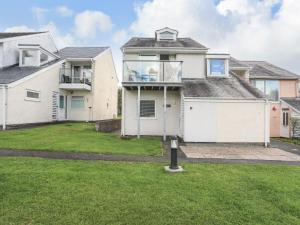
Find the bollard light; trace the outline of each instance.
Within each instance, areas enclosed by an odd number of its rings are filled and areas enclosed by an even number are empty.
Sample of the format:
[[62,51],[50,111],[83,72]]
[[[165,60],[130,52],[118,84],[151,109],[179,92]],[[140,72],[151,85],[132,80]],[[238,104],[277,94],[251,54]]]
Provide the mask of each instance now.
[[176,137],[175,137],[171,139],[171,161],[169,166],[165,166],[165,170],[169,172],[182,172],[183,170],[181,166],[178,166],[178,159],[177,155],[178,147],[178,141]]
[[178,165],[176,164],[178,164],[177,155],[178,145],[178,141],[176,139],[172,139],[174,140],[171,140],[171,158],[170,169],[174,170],[178,169]]

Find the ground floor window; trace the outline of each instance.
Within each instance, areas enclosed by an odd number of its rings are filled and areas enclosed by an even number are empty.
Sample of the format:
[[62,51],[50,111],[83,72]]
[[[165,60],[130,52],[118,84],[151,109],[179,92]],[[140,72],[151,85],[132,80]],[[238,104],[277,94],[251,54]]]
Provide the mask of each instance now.
[[155,100],[140,100],[140,117],[143,118],[155,118],[156,114],[155,113]]
[[289,124],[289,113],[288,109],[283,109],[282,112],[282,125],[284,126],[288,126]]
[[64,99],[65,99],[63,95],[60,95],[59,98],[59,108],[62,109],[64,108]]
[[40,92],[38,91],[30,90],[26,90],[26,100],[30,100],[37,101],[40,99]]
[[71,108],[73,109],[77,109],[84,108],[84,97],[82,96],[72,96],[71,101]]

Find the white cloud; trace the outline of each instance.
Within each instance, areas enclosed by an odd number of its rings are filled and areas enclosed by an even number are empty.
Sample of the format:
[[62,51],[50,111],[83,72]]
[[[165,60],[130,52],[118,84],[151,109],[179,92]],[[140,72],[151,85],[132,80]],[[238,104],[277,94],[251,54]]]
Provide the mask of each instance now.
[[56,23],[50,22],[48,24],[41,26],[39,30],[44,31],[50,31],[50,32],[53,37],[56,44],[59,49],[64,47],[73,45],[75,44],[75,40],[73,36],[69,33],[68,33],[64,35],[60,32],[55,24]]
[[59,14],[60,15],[63,17],[71,17],[73,15],[73,11],[69,8],[66,6],[59,6],[58,8],[57,6],[57,11]]
[[38,7],[34,7],[33,6],[32,11],[34,15],[35,20],[36,19],[39,24],[41,24],[45,22],[45,15],[48,11],[49,13],[49,9]]
[[113,38],[113,42],[117,44],[121,44],[120,45],[124,43],[128,37],[127,32],[126,30],[122,29],[114,33]]
[[[300,73],[300,66],[299,62],[300,54],[300,22],[299,18],[300,4],[300,0],[268,0],[264,1],[258,0],[223,0],[216,6],[212,0],[173,0],[170,7],[170,0],[152,0],[136,7],[136,12],[137,18],[131,25],[128,31],[134,35],[153,36],[155,30],[167,26],[178,30],[180,36],[189,36],[197,40],[215,51],[219,51],[228,52],[235,57],[243,59],[249,59],[266,60],[296,72]],[[282,5],[276,15],[272,15],[272,7],[282,1]]]
[[98,31],[103,32],[105,32],[110,31],[113,25],[109,16],[99,11],[91,11],[87,10],[85,11],[80,13],[76,15],[75,20],[75,32],[80,38],[95,37],[95,36]]
[[19,25],[21,26],[16,26],[10,27],[5,29],[4,32],[32,32],[36,31],[36,30],[25,25]]

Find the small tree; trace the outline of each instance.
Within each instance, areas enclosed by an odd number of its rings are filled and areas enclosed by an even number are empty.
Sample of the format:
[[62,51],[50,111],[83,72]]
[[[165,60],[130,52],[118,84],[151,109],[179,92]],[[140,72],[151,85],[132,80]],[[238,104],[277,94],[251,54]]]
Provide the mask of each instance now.
[[296,126],[297,128],[298,123],[298,119],[294,117],[291,117],[289,123],[290,123],[290,127],[292,132],[292,138],[296,137],[295,136]]

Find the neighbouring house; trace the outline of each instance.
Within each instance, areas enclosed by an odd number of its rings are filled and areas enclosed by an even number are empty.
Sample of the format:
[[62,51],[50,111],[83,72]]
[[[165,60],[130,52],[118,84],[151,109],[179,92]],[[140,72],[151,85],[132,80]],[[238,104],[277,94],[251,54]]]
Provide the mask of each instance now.
[[230,55],[217,53],[213,54],[208,52],[208,48],[190,38],[184,38],[178,37],[178,31],[168,28],[164,28],[156,31],[154,37],[134,37],[121,47],[123,55],[122,106],[122,135],[160,135],[166,140],[166,136],[175,135],[180,137],[186,142],[235,142],[264,143],[266,146],[269,142],[269,102],[262,93],[247,82],[237,73],[231,71],[229,67]]
[[[292,119],[299,117],[300,108],[298,102],[300,101],[298,98],[298,85],[300,77],[296,74],[264,61],[242,61],[232,58],[230,60],[230,69],[242,77],[253,85],[267,96],[270,102],[270,137],[289,137],[293,136],[291,122]],[[300,126],[296,131],[298,130],[298,137],[300,133]]]
[[106,47],[69,47],[58,50],[49,32],[32,32],[30,33],[0,33],[0,124],[3,128],[27,124],[46,123],[58,121],[95,121],[115,118],[117,115],[117,97],[118,81],[110,48]]

